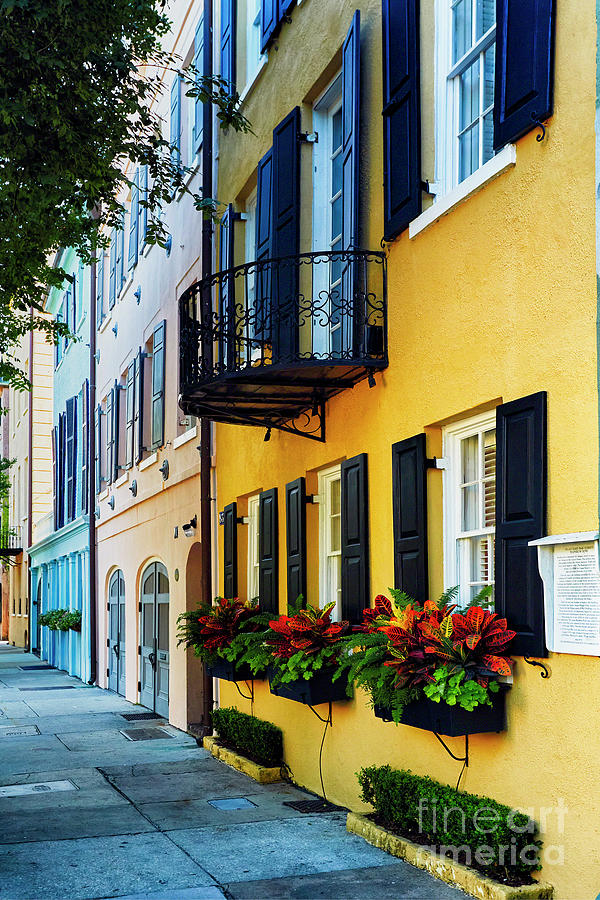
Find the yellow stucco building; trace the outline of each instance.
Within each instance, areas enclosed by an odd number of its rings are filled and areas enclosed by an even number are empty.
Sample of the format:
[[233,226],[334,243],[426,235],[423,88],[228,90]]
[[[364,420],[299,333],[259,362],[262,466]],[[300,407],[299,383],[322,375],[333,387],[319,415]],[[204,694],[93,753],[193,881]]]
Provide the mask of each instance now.
[[[471,736],[469,765],[461,787],[545,817],[543,878],[555,885],[559,898],[597,894],[598,795],[598,731],[590,695],[599,667],[594,656],[545,652],[543,589],[530,539],[598,529],[598,467],[595,239],[595,8],[573,0],[525,5],[495,4],[442,0],[420,4],[401,2],[307,0],[262,24],[250,0],[230,19],[231,4],[223,3],[220,23],[222,71],[235,80],[254,134],[220,136],[217,195],[232,204],[225,217],[217,270],[239,269],[211,280],[221,324],[206,336],[205,365],[182,389],[190,410],[216,418],[218,509],[233,512],[233,533],[219,527],[219,592],[259,598],[263,608],[283,612],[299,584],[312,604],[336,601],[338,617],[349,618],[391,584],[431,598],[457,583],[464,602],[485,584],[495,584],[496,603],[518,632],[505,732]],[[387,763],[454,784],[460,767],[427,731],[381,722],[361,694],[335,707],[322,761],[328,799],[360,810],[356,772],[363,765]],[[320,793],[319,748],[323,726],[306,706],[271,695],[267,681],[254,683],[254,713],[283,728],[286,760],[297,782]],[[221,681],[218,701],[251,711],[232,684]],[[299,515],[306,547],[290,548],[290,517]],[[551,673],[548,679],[524,658],[542,658]],[[296,513],[294,489],[311,499]],[[286,256],[293,262],[266,264],[264,260]],[[562,829],[559,804],[569,807]]]

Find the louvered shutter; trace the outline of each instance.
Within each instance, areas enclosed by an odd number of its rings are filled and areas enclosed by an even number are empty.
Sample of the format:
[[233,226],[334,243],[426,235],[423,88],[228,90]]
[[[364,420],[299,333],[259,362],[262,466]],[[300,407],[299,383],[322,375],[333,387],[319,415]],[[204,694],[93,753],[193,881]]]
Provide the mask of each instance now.
[[71,521],[75,518],[76,512],[76,473],[77,469],[76,460],[76,398],[73,397],[66,400],[66,436],[65,440],[66,456],[66,520]]
[[142,349],[140,348],[136,357],[135,364],[134,410],[135,454],[135,461],[137,465],[142,459],[145,448],[144,441],[144,361],[145,355]]
[[117,234],[116,229],[112,229],[111,240],[109,252],[109,309],[113,308],[115,304],[117,290],[116,286],[117,272]]
[[[233,275],[226,275],[219,280],[219,316],[221,325],[219,335],[219,357],[221,364],[231,371],[235,368],[236,360],[236,335],[235,286]],[[234,212],[232,204],[229,204],[221,220],[219,227],[219,271],[226,272],[234,266]]]
[[114,391],[112,388],[107,395],[106,406],[106,479],[107,483],[113,483],[114,467],[114,436],[113,432],[114,422],[113,410],[114,402]]
[[101,404],[98,404],[95,411],[95,445],[94,458],[95,466],[95,485],[96,493],[100,492],[102,488],[102,482],[103,478],[102,471],[102,414]]
[[73,276],[73,280],[70,291],[71,315],[71,329],[75,334],[77,323],[77,294],[79,286],[76,274],[74,272]]
[[153,339],[152,384],[151,442],[153,448],[161,447],[164,442],[164,399],[165,377],[165,341],[166,319],[154,328]]
[[277,489],[274,488],[261,493],[259,497],[259,591],[260,609],[264,612],[271,612],[277,614],[279,610],[278,595],[278,530]]
[[122,288],[125,279],[124,256],[124,238],[125,234],[124,229],[124,213],[121,219],[121,224],[117,231],[116,271],[116,295],[118,296]]
[[528,546],[528,541],[542,537],[546,534],[546,501],[547,479],[546,446],[546,392],[542,392],[498,406],[496,416],[496,502],[495,589],[496,611],[508,619],[509,627],[518,633],[510,648],[511,654],[538,656],[546,656],[544,618],[543,587],[538,568],[536,548]]
[[177,74],[171,86],[170,103],[170,134],[171,156],[171,162],[174,168],[179,169],[181,160],[180,144],[181,122],[181,80]]
[[270,307],[271,303],[271,265],[265,261],[272,259],[273,253],[272,207],[273,154],[272,147],[262,158],[258,165],[257,182],[256,230],[255,247],[257,266],[255,289],[255,307],[254,336],[260,340],[266,340],[270,337],[271,327]]
[[494,104],[494,149],[497,150],[534,128],[537,121],[548,119],[553,110],[553,88],[555,0],[497,0],[495,91]]
[[[342,251],[355,250],[359,247],[359,136],[360,114],[360,13],[358,9],[354,14],[351,26],[344,43],[342,54]],[[342,315],[342,342],[344,348],[354,347],[355,353],[359,352],[358,340],[362,332],[365,310],[354,308],[357,303],[355,295],[358,275],[356,260],[350,259],[342,263],[342,298],[348,303],[352,304],[353,314]]]
[[139,184],[140,174],[139,169],[136,169],[131,190],[130,216],[129,231],[128,264],[128,270],[133,269],[137,263],[138,255],[138,228],[139,206]]
[[287,591],[288,603],[295,603],[300,595],[304,598],[304,604],[307,599],[306,568],[306,489],[304,476],[286,484],[286,533],[287,555]]
[[135,376],[136,362],[135,360],[130,363],[127,371],[126,388],[126,427],[125,432],[126,454],[126,468],[132,468],[134,460],[134,430],[135,408]]
[[138,230],[138,255],[146,245],[148,218],[148,209],[147,205],[148,199],[148,166],[144,165],[139,170]]
[[65,456],[66,434],[66,413],[59,414],[58,429],[58,462],[57,485],[58,528],[62,528],[65,523],[65,504],[66,460]]
[[236,5],[235,0],[221,0],[221,24],[220,47],[220,66],[221,76],[227,83],[231,93],[235,90],[236,73],[235,68],[236,48],[235,44],[236,24]]
[[[300,200],[300,109],[296,106],[275,128],[273,134],[273,178],[272,196],[273,218],[273,255],[277,258],[297,256],[299,252]],[[288,259],[274,267],[272,275],[272,324],[271,331],[273,359],[278,360],[293,358],[297,355],[299,335],[298,284],[298,268],[296,259]]]
[[53,425],[51,434],[52,450],[52,468],[53,478],[52,482],[53,488],[53,504],[54,530],[58,529],[58,510],[57,506],[58,490],[58,480],[58,427]]
[[265,53],[271,40],[275,33],[279,24],[278,11],[278,0],[261,0],[261,53]]
[[411,220],[421,212],[421,145],[420,122],[420,61],[419,0],[383,0],[383,87],[384,105],[383,109],[384,239],[390,241],[406,228]]
[[100,249],[97,259],[96,276],[96,324],[98,328],[101,325],[104,317],[104,263],[105,257],[104,250]]
[[238,588],[237,569],[237,503],[232,503],[225,507],[224,512],[224,548],[223,552],[224,568],[224,595],[227,599],[237,597]]
[[83,384],[82,389],[81,422],[82,447],[81,450],[81,508],[83,515],[89,511],[89,473],[90,469],[89,450],[89,429],[90,425],[89,416],[89,381],[86,379]]
[[421,603],[428,599],[428,564],[426,434],[419,434],[392,445],[392,483],[394,554],[394,577],[395,587],[403,591]]
[[121,388],[116,379],[113,390],[113,427],[112,431],[113,435],[113,481],[117,481],[121,469],[120,460],[122,451],[121,444],[120,424],[121,412]]
[[291,10],[295,4],[296,0],[278,0],[278,16],[280,23],[284,16],[288,15]]
[[341,586],[342,618],[355,623],[362,621],[362,611],[370,605],[369,588],[368,496],[367,454],[361,454],[342,463],[341,468]]
[[[202,17],[199,22],[195,32],[194,45],[194,57],[193,62],[195,70],[195,81],[197,87],[204,73],[204,62],[203,58],[204,50],[204,18]],[[199,153],[203,139],[203,118],[204,114],[203,109],[204,105],[199,97],[194,97],[194,116],[193,135],[194,153]]]

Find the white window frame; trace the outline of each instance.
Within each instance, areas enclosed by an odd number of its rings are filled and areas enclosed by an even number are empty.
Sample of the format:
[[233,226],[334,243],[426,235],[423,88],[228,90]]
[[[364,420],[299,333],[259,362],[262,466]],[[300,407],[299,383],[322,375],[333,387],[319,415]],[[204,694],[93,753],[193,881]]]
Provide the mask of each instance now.
[[[435,162],[436,200],[456,188],[474,174],[459,182],[458,114],[459,108],[458,96],[459,84],[458,76],[496,41],[496,25],[494,24],[456,64],[452,65],[452,14],[453,0],[436,0],[435,11],[435,101],[436,108],[435,123]],[[480,164],[474,172],[479,171],[485,163],[481,162],[481,128],[480,131]],[[483,79],[480,79],[480,102],[483,89]]]
[[319,584],[320,606],[335,600],[336,604],[332,611],[332,620],[341,621],[341,567],[334,567],[333,560],[341,557],[341,526],[340,530],[340,551],[330,551],[331,491],[331,484],[336,481],[340,482],[340,520],[341,518],[341,466],[337,465],[318,472],[319,522]]
[[252,600],[259,597],[259,509],[260,495],[258,494],[248,498],[248,538],[247,561],[247,599]]
[[246,0],[246,82],[241,96],[245,96],[248,90],[267,61],[267,55],[262,53],[260,48],[261,36],[261,0]]
[[[474,537],[486,534],[495,534],[495,527],[479,528],[473,531],[463,532],[461,526],[461,460],[460,443],[464,439],[496,428],[496,410],[491,411],[468,418],[444,427],[442,434],[443,446],[443,456],[447,460],[443,485],[444,549],[444,581],[446,589],[460,584],[460,574],[458,556],[458,542],[460,538]],[[464,605],[463,596],[459,594],[458,605]],[[479,501],[484,504],[484,496],[482,491]],[[491,564],[493,573],[494,560],[492,556]],[[488,583],[494,584],[495,579]]]

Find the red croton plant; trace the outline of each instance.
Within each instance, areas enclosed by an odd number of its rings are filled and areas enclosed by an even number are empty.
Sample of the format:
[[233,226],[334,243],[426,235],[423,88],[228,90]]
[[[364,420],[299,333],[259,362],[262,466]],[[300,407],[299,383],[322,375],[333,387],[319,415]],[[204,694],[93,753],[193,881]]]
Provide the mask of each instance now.
[[269,632],[265,641],[273,657],[278,681],[287,682],[301,678],[308,679],[321,668],[334,665],[343,649],[343,637],[350,632],[351,627],[348,621],[334,622],[331,617],[335,603],[329,603],[322,609],[308,605],[292,616],[283,615],[269,622]]

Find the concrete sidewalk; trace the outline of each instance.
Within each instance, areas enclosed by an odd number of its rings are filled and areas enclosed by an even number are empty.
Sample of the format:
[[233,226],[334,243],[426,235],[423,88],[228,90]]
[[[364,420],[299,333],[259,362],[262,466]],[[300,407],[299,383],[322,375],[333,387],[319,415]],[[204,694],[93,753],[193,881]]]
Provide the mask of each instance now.
[[413,900],[449,900],[466,895],[379,851],[345,830],[345,813],[303,814],[284,804],[308,795],[286,784],[262,786],[212,758],[193,738],[159,720],[128,721],[123,714],[145,712],[142,708],[48,667],[31,654],[0,645],[0,898],[7,900],[91,900],[96,897],[159,900],[216,900],[223,897],[236,898],[409,898]]

